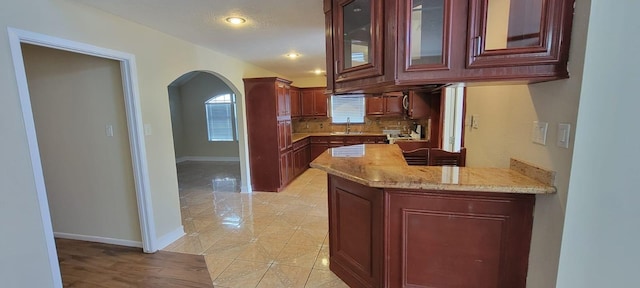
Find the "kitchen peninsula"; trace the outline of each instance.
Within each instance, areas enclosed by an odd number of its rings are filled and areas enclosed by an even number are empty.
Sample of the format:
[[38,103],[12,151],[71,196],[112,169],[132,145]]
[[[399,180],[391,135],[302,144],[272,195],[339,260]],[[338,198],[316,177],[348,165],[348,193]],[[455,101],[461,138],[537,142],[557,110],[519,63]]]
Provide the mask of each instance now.
[[328,172],[330,259],[330,269],[352,287],[525,287],[535,199],[535,194],[555,193],[551,178],[546,184],[523,174],[536,169],[516,160],[512,161],[512,169],[421,166],[407,166],[398,145],[364,144],[329,149],[313,161],[310,166]]

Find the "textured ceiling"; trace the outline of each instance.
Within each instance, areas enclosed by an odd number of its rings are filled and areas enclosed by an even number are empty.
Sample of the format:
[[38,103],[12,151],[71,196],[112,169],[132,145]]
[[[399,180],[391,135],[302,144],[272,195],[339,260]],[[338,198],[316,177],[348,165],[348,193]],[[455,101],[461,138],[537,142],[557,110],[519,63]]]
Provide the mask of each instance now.
[[[185,40],[242,60],[291,78],[314,77],[312,71],[316,69],[325,70],[324,17],[321,0],[148,0],[70,0],[88,5]],[[242,16],[248,20],[242,27],[232,27],[223,20],[230,16]],[[294,61],[283,56],[292,51],[299,52],[302,56]]]

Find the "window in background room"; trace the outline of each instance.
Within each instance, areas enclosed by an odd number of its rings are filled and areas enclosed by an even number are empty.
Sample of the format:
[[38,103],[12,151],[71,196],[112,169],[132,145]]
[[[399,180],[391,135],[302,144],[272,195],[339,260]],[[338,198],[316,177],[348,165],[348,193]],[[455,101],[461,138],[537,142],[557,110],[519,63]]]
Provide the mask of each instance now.
[[208,141],[233,141],[237,140],[236,124],[235,117],[235,94],[221,94],[223,95],[218,95],[211,98],[205,102],[206,113],[208,133]]
[[360,94],[356,94],[352,95],[331,95],[331,111],[332,123],[347,123],[347,117],[350,123],[364,123],[365,109],[365,100],[364,95]]

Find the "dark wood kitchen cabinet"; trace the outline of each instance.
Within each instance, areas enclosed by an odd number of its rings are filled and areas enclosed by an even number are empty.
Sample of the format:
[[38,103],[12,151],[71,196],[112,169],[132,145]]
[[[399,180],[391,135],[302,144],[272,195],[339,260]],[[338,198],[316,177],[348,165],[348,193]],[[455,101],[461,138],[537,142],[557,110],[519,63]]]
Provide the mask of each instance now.
[[260,191],[272,192],[282,190],[292,178],[292,160],[291,123],[289,91],[290,81],[279,78],[271,77],[269,78],[245,78],[246,119],[248,132],[249,159],[251,174],[251,182],[253,190]]
[[310,138],[310,159],[312,160],[316,158],[323,153],[329,148],[329,142],[331,137],[319,136],[314,136]]
[[292,86],[291,86],[289,91],[290,93],[290,109],[291,109],[290,113],[292,118],[296,118],[301,116],[302,114],[301,110],[300,93],[300,89],[296,87]]
[[312,88],[300,88],[301,114],[302,117],[327,117],[327,101],[328,99],[326,94],[325,96],[325,87],[316,87]]
[[277,117],[286,116],[291,116],[290,97],[290,90],[289,92],[290,86],[288,85],[292,82],[282,81],[276,82],[277,104]]
[[438,86],[446,83],[475,82],[496,82],[531,83],[568,78],[567,66],[574,0],[514,0],[508,6],[487,0],[458,1],[452,0],[334,0],[325,2],[325,13],[333,15],[326,18],[326,35],[332,49],[327,51],[327,59],[332,59],[332,66],[327,61],[328,88],[333,87],[333,93],[365,92],[376,93]]
[[386,12],[385,0],[333,0],[333,16],[332,20],[334,24],[333,54],[334,59],[333,68],[335,82],[340,83],[384,76],[384,33],[385,26],[384,16]]
[[385,258],[389,260],[386,270],[387,274],[386,287],[461,287],[478,288],[501,287],[508,288],[526,287],[526,280],[535,196],[527,194],[481,193],[463,192],[459,193],[436,191],[408,191],[385,189],[385,218],[388,222],[385,233],[388,240]]
[[351,287],[453,287],[470,288],[487,287],[526,288],[526,282],[535,196],[530,194],[485,193],[479,192],[384,189],[365,186],[330,174],[328,181],[329,204],[330,269]]
[[399,116],[403,115],[404,110],[403,105],[403,96],[402,92],[390,92],[388,93],[384,93],[380,96],[376,96],[366,97],[366,115],[371,116]]
[[383,202],[383,190],[364,186],[341,178],[330,175],[328,181],[329,205],[330,269],[351,287],[383,287],[383,213],[384,209]]
[[538,65],[543,69],[547,64],[549,69],[558,64],[560,77],[568,77],[566,69],[574,1],[556,0],[512,0],[508,6],[495,1],[483,0],[470,0],[467,64],[471,68]]
[[310,151],[311,153],[310,138],[306,138],[293,143],[293,172],[294,178],[298,176],[304,172],[308,167],[311,160],[311,156]]

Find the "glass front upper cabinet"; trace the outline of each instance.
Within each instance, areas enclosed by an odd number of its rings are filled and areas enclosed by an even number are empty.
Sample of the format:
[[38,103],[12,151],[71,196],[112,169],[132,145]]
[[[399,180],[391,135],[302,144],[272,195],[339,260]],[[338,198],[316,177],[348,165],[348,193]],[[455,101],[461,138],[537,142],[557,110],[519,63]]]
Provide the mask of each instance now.
[[410,0],[410,5],[405,12],[410,15],[408,23],[409,27],[408,32],[407,56],[408,67],[422,66],[439,67],[443,68],[447,66],[447,58],[445,54],[447,50],[449,35],[445,25],[448,21],[448,8],[445,0]]
[[563,23],[562,18],[563,9],[566,9],[565,0],[472,0],[470,8],[468,59],[468,67],[512,66],[551,63],[558,62],[560,40]]
[[338,7],[334,18],[336,38],[334,50],[336,58],[335,68],[336,82],[352,80],[382,75],[383,55],[383,21],[382,0],[335,0],[334,7]]

